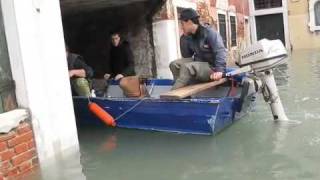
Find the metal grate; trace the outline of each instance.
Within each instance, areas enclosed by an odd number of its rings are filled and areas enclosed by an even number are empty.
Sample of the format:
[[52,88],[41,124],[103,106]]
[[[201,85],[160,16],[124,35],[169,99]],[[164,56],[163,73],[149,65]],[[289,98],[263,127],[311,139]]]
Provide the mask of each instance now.
[[231,46],[237,46],[237,36],[236,21],[236,17],[234,16],[230,16],[230,20],[231,34]]
[[2,12],[1,9],[1,1],[0,4],[0,54],[0,113],[6,112],[16,108],[17,106],[15,95],[15,84],[12,77],[8,52],[7,43],[5,35]]
[[15,94],[15,82],[12,80],[5,80],[7,81],[0,80],[0,113],[6,112],[14,109],[17,108],[17,104]]
[[226,47],[227,47],[226,27],[226,16],[222,14],[218,14],[219,24],[219,32],[223,40],[225,48]]
[[272,8],[282,7],[282,0],[254,0],[255,9],[257,10],[261,9],[265,9]]
[[320,1],[319,1],[315,4],[314,8],[315,18],[315,24],[316,26],[320,26]]

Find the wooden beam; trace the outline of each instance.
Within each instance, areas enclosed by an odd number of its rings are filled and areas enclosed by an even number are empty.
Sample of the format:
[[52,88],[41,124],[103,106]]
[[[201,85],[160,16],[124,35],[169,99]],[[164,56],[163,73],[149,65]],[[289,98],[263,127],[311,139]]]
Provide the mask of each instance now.
[[223,78],[218,81],[209,82],[205,83],[197,84],[184,87],[170,91],[166,93],[161,94],[160,97],[162,99],[181,99],[192,95],[208,89],[219,85],[224,83],[228,80],[225,78]]

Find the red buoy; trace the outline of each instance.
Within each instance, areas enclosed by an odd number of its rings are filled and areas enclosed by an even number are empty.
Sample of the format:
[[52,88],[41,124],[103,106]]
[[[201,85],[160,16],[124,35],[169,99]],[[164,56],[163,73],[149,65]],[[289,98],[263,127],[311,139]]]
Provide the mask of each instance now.
[[101,120],[106,124],[110,126],[115,127],[116,125],[116,123],[113,117],[103,109],[97,104],[93,102],[89,102],[88,107],[89,105],[89,110],[94,114]]

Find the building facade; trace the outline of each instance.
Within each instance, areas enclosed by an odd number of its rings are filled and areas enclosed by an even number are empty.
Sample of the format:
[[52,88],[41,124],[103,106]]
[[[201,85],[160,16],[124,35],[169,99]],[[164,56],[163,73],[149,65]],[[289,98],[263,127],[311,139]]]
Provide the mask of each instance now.
[[320,34],[319,36],[320,25],[319,21],[320,17],[320,0],[249,0],[250,13],[252,37],[253,41],[259,40],[263,38],[274,39],[280,39],[288,49],[294,50],[297,49],[312,49],[320,47]]
[[290,41],[293,50],[300,49],[320,49],[320,0],[292,0],[288,2],[288,10],[289,14],[288,17],[288,21],[290,37]]
[[287,48],[290,48],[290,41],[288,21],[287,0],[250,0],[249,4],[250,10],[251,27],[252,33],[252,37],[253,41],[257,41],[264,38],[271,39],[280,39]]
[[[0,92],[1,96],[0,119],[0,179],[13,179],[17,178],[24,179],[26,175],[40,168],[43,168],[57,160],[58,153],[60,158],[79,152],[79,146],[71,95],[64,44],[63,30],[62,28],[60,8],[58,0],[44,0],[40,1],[26,0],[22,1],[18,0],[1,0],[0,19],[1,53],[0,66]],[[52,173],[60,174],[59,173],[52,169]]]

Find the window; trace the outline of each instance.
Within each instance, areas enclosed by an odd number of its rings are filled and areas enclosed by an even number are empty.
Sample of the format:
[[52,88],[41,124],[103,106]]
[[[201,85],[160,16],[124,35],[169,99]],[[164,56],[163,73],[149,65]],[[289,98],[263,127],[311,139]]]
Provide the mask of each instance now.
[[226,15],[222,14],[218,14],[219,26],[219,32],[222,37],[224,44],[224,45],[227,49],[227,40],[226,35],[227,37],[226,30]]
[[237,32],[236,21],[236,17],[234,16],[230,16],[230,21],[231,37],[231,46],[237,46]]
[[320,31],[320,0],[310,0],[309,3],[309,14],[310,20],[309,24],[310,30],[311,32]]
[[320,26],[320,1],[319,1],[315,3],[314,8],[315,21],[315,25],[318,26]]
[[1,3],[0,5],[0,40],[1,38],[0,45],[0,113],[1,113],[15,109],[17,107],[16,103],[14,85],[14,80],[13,82],[10,66],[9,56],[8,54],[7,43],[5,35],[3,20],[1,8]]
[[256,24],[256,28],[257,40],[262,40],[260,39],[266,38],[270,40],[280,39],[283,43],[284,45],[285,43],[285,34],[284,25],[283,14],[281,13],[277,14],[270,14],[266,15],[258,16],[255,17]]
[[265,9],[272,8],[282,7],[282,0],[254,0],[255,9],[257,10],[261,9]]

